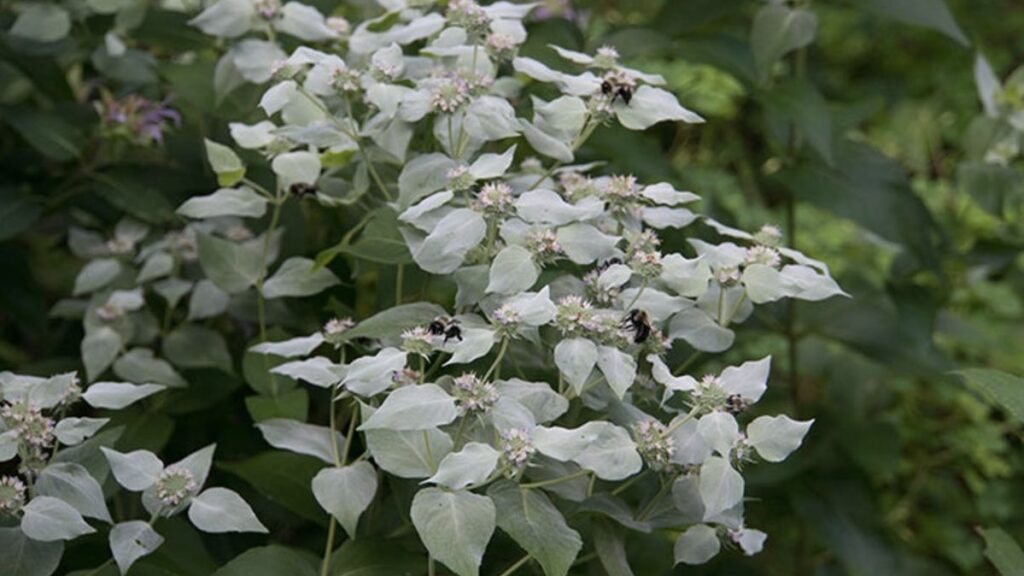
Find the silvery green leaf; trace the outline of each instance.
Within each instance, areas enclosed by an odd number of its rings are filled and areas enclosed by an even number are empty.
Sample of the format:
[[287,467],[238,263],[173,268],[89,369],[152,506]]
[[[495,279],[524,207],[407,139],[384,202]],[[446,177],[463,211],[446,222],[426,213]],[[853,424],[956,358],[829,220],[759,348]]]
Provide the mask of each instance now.
[[[836,295],[849,296],[827,273],[822,273],[809,266],[803,265],[786,265],[781,271],[782,283],[791,289],[790,295],[795,298],[810,301],[821,301]],[[747,277],[745,270],[744,279],[745,285]],[[748,269],[757,265],[751,265]]]
[[211,281],[207,279],[197,281],[189,299],[188,320],[200,320],[220,315],[226,311],[230,302],[230,296]]
[[71,19],[68,11],[58,5],[39,2],[32,2],[24,5],[9,32],[13,36],[29,40],[34,42],[47,43],[59,41],[67,36],[71,28]]
[[165,468],[162,462],[154,453],[144,450],[138,450],[128,453],[121,453],[105,447],[99,447],[110,466],[111,471],[119,484],[130,491],[142,491],[154,485]]
[[87,524],[77,510],[69,504],[59,499],[47,496],[38,496],[33,498],[22,508],[21,529],[26,536],[34,540],[45,542],[49,542],[61,540],[70,540],[82,535],[96,532],[93,528]]
[[583,394],[583,387],[597,363],[597,344],[585,338],[566,338],[558,343],[555,347],[555,363],[562,374],[578,395]]
[[673,375],[671,371],[660,357],[654,354],[649,354],[646,358],[651,364],[651,374],[655,381],[663,385],[666,389],[663,398],[663,402],[667,401],[674,393],[679,391],[688,392],[696,389],[697,382],[693,377],[685,375],[677,377]]
[[267,200],[248,187],[243,186],[238,188],[222,188],[210,195],[190,198],[177,209],[177,213],[187,217],[199,219],[228,216],[252,217],[257,218],[263,216],[266,211]]
[[[405,64],[403,50],[397,43],[392,43],[387,46],[380,48],[373,53],[370,60],[370,66],[384,76],[392,80],[396,80],[400,78],[404,72]],[[382,109],[391,108],[392,114],[397,103],[387,107],[380,106],[377,102],[373,103]],[[385,84],[377,84],[377,86],[390,86]]]
[[188,510],[188,518],[196,528],[209,533],[242,532],[249,532],[268,533],[267,529],[257,518],[248,504],[235,492],[231,490],[217,487],[208,489],[193,498]]
[[355,538],[360,517],[372,502],[377,490],[378,482],[376,471],[370,463],[364,461],[338,468],[324,468],[312,479],[312,491],[317,501],[323,508],[337,519],[350,538]]
[[680,419],[686,419],[687,415],[678,415],[670,422],[670,427],[676,427],[675,431],[671,434],[675,448],[672,458],[672,462],[683,465],[698,465],[705,462],[714,450],[697,430],[698,424],[696,420],[690,419],[676,426]]
[[296,151],[281,154],[275,157],[272,163],[273,170],[278,177],[279,186],[286,189],[297,183],[313,185],[319,177],[321,168],[320,160],[318,155],[307,151]]
[[639,471],[642,466],[642,461],[631,438],[626,430],[608,422],[600,421],[592,421],[573,430],[557,427],[536,427],[533,432],[533,439],[537,450],[546,455],[561,461],[570,460],[593,472],[600,478],[607,480],[621,480]]
[[514,399],[506,397],[499,397],[483,421],[488,422],[497,430],[519,429],[532,430],[537,424],[531,411]]
[[551,300],[549,294],[549,287],[545,286],[540,292],[524,292],[507,300],[505,304],[518,314],[521,324],[528,326],[540,326],[552,322],[557,312],[557,308]]
[[93,381],[111,365],[122,347],[122,341],[120,335],[114,330],[107,326],[102,326],[88,332],[81,343],[81,353],[88,381]]
[[478,576],[484,552],[495,528],[495,507],[490,498],[464,491],[448,492],[435,488],[427,488],[418,492],[413,500],[410,515],[416,530],[431,556],[446,566],[459,576]]
[[265,120],[252,125],[237,122],[229,123],[229,127],[231,135],[237,145],[244,149],[257,149],[265,147],[271,144],[275,141],[276,137],[273,132],[277,126],[271,121]]
[[324,340],[322,333],[317,332],[309,336],[292,338],[288,340],[273,342],[265,342],[249,348],[252,352],[272,355],[289,358],[293,357],[306,356],[322,344]]
[[750,37],[750,43],[760,78],[764,81],[769,78],[772,66],[778,59],[790,52],[812,43],[817,33],[817,17],[812,11],[801,9],[793,9],[783,4],[769,4],[762,7],[755,16]]
[[370,430],[365,432],[367,446],[376,464],[386,472],[402,478],[428,478],[436,472],[438,464],[452,449],[453,443],[448,435],[437,429],[420,431]]
[[664,121],[681,121],[689,123],[704,123],[703,117],[681,106],[673,94],[662,89],[642,84],[635,92],[629,104],[617,98],[613,105],[616,115],[623,127],[633,130],[644,130],[655,124]]
[[114,373],[120,378],[137,384],[152,383],[161,384],[165,386],[182,388],[188,385],[182,376],[165,360],[155,357],[152,349],[141,348],[134,348],[117,359],[113,366]]
[[768,356],[756,361],[748,361],[737,367],[728,367],[723,370],[719,379],[720,384],[724,391],[730,394],[738,394],[750,402],[757,402],[765,392],[767,385],[767,380],[770,373],[771,357]]
[[129,312],[136,311],[142,308],[145,304],[141,287],[129,290],[114,290],[107,299],[107,304]]
[[328,428],[285,418],[274,418],[259,422],[255,425],[261,432],[265,440],[272,446],[298,453],[313,456],[329,464],[334,463],[336,455],[339,454],[345,439],[343,435]]
[[55,573],[60,563],[64,549],[63,541],[45,542],[33,540],[27,537],[18,526],[0,528],[0,558],[4,558],[3,572],[4,576],[50,576]]
[[630,355],[625,353],[614,347],[608,346],[600,346],[598,350],[597,365],[604,375],[606,380],[618,398],[622,398],[625,393],[632,385],[636,377],[637,368],[635,359]]
[[[635,519],[636,513],[627,503],[617,496],[606,492],[591,495],[584,500],[578,510],[580,512],[587,512],[599,514],[612,519],[621,525],[631,530],[647,534],[652,532],[652,525],[648,521]],[[653,508],[651,514],[658,517],[660,509],[663,509],[663,497],[658,497],[657,506]]]
[[389,394],[376,412],[365,421],[358,429],[362,431],[378,429],[403,430],[425,430],[445,425],[453,421],[458,414],[454,398],[434,383],[400,387]]
[[482,216],[473,210],[463,208],[454,210],[444,217],[417,248],[411,250],[414,259],[425,271],[436,274],[448,274],[456,270],[462,263],[467,253],[479,245],[486,235],[487,226]]
[[393,382],[393,375],[404,368],[406,364],[406,353],[396,348],[391,347],[383,349],[375,355],[362,357],[349,364],[342,385],[353,392],[362,396],[369,397],[380,393],[387,389]]
[[741,475],[733,469],[726,459],[716,456],[710,456],[701,467],[699,479],[699,489],[705,508],[705,519],[710,519],[734,507],[742,501],[744,490],[744,481]]
[[297,2],[287,2],[281,7],[280,18],[273,22],[274,28],[281,32],[303,40],[314,42],[334,39],[338,37],[338,32],[327,26],[324,16],[313,7]]
[[262,84],[270,80],[273,76],[274,66],[286,57],[285,53],[276,42],[248,38],[233,44],[230,48],[228,54],[233,60],[236,70],[246,80],[255,84]]
[[587,108],[583,100],[577,97],[569,96],[563,96],[547,103],[535,97],[533,99],[535,119],[535,124],[540,130],[562,142],[573,142],[579,135],[584,127],[587,116]]
[[261,98],[259,105],[268,116],[272,116],[283,109],[299,96],[296,83],[292,80],[285,80],[273,86],[266,91]]
[[569,404],[568,400],[554,390],[545,382],[529,382],[514,378],[509,380],[495,382],[500,397],[513,399],[528,409],[532,414],[536,422],[543,423],[554,421],[568,410]]
[[505,1],[499,1],[481,7],[486,14],[492,19],[497,20],[522,20],[536,7],[541,4],[537,2],[525,3],[516,3]]
[[452,354],[451,358],[445,362],[443,366],[468,363],[486,355],[493,347],[495,334],[493,330],[481,328],[462,329],[462,340],[454,340],[444,345],[444,349]]
[[508,295],[520,293],[532,287],[539,277],[539,268],[533,261],[532,253],[523,247],[515,245],[510,245],[502,249],[493,260],[490,270],[487,292]]
[[[54,408],[77,390],[78,380],[75,372],[62,373],[33,383],[25,390],[29,402],[35,407],[42,409],[49,409]],[[17,392],[6,396],[7,401],[12,401]]]
[[[632,269],[623,264],[612,264],[600,273],[597,279],[598,287],[602,290],[610,290],[619,288],[628,282],[632,276]],[[626,300],[627,304],[630,301]]]
[[710,268],[702,258],[688,259],[679,254],[669,254],[662,259],[662,270],[659,280],[670,289],[681,296],[694,298],[702,295],[707,291],[711,276]]
[[164,390],[165,386],[154,384],[146,384],[136,385],[128,383],[96,382],[89,386],[82,395],[83,400],[95,408],[116,409],[122,409],[142,399]]
[[503,176],[507,171],[513,161],[516,149],[515,144],[507,149],[504,153],[498,154],[483,154],[469,166],[469,173],[477,180],[491,179]]
[[106,286],[116,278],[122,272],[122,265],[117,259],[111,258],[99,258],[89,262],[84,266],[76,277],[73,292],[76,296],[93,292]]
[[572,162],[574,158],[574,152],[569,143],[556,136],[551,135],[545,132],[533,123],[523,119],[519,119],[519,125],[527,141],[535,151],[543,155],[565,163]]
[[719,553],[721,546],[715,528],[702,524],[692,526],[677,538],[674,548],[675,564],[683,563],[690,565],[698,565],[706,563]]
[[674,315],[669,325],[668,335],[671,340],[682,339],[698,350],[705,352],[722,352],[731,347],[735,337],[735,332],[721,326],[713,320],[703,311],[697,308],[687,308]]
[[549,47],[556,51],[559,56],[571,62],[585,66],[589,66],[594,62],[594,58],[587,54],[576,51],[566,49],[549,43]]
[[173,271],[174,263],[174,257],[165,252],[159,252],[146,259],[136,278],[136,282],[140,284],[146,282],[169,275]]
[[598,260],[602,260],[613,256],[616,251],[616,244],[620,241],[620,237],[605,234],[592,225],[583,223],[575,223],[558,228],[556,233],[558,242],[569,259],[576,264],[590,264]]
[[698,421],[697,431],[705,441],[722,457],[728,458],[734,445],[740,438],[739,427],[734,417],[726,412],[716,411],[701,417]]
[[195,26],[207,34],[214,36],[226,38],[232,38],[240,36],[249,31],[255,16],[255,4],[247,0],[220,0],[210,5],[201,13],[190,21],[189,24]]
[[290,362],[278,365],[271,369],[272,374],[280,374],[298,380],[302,380],[317,386],[328,388],[340,383],[345,376],[345,367],[334,363],[327,358],[318,356],[304,360]]
[[232,372],[232,358],[228,350],[225,338],[220,332],[207,327],[194,324],[185,324],[165,336],[163,344],[163,355],[179,368],[216,368],[228,373]]
[[[99,431],[105,424],[109,422],[109,418],[68,417],[60,420],[54,427],[54,435],[61,444],[68,446],[73,446],[79,444]],[[3,452],[2,447],[0,449],[0,456]]]
[[112,527],[109,536],[109,544],[114,559],[122,575],[126,574],[136,560],[153,552],[164,542],[164,538],[155,531],[150,524],[144,521],[130,521],[117,524]]
[[641,211],[641,217],[643,221],[651,227],[659,230],[667,228],[682,228],[687,226],[697,219],[697,215],[685,208],[673,208],[662,206],[656,207],[644,207]]
[[553,83],[559,87],[563,93],[574,96],[589,96],[600,90],[601,79],[589,72],[575,76],[553,70],[538,61],[523,57],[516,57],[513,61],[513,66],[516,72],[520,73],[539,81]]
[[61,500],[75,508],[81,515],[112,523],[111,517],[107,509],[103,492],[98,482],[80,464],[55,462],[46,466],[40,474],[34,485],[34,491],[37,496],[50,496]]
[[580,535],[567,524],[562,514],[541,490],[524,490],[512,482],[503,481],[490,487],[487,493],[494,502],[498,526],[528,553],[540,563],[546,576],[566,576],[583,545]]
[[678,312],[694,305],[693,301],[677,296],[672,296],[655,288],[648,288],[642,291],[638,288],[629,288],[621,291],[618,298],[618,302],[623,307],[631,303],[633,308],[642,310],[646,312],[651,322],[659,324]]
[[318,268],[313,260],[300,257],[293,257],[286,260],[271,277],[266,280],[263,286],[263,294],[268,299],[284,297],[301,297],[315,295],[330,287],[336,285],[340,282],[333,272],[324,267]]
[[172,308],[176,307],[178,303],[192,288],[192,282],[186,281],[176,277],[171,277],[153,283],[152,287],[154,291],[166,300],[168,306]]
[[305,125],[287,125],[274,130],[274,134],[300,144],[321,148],[330,148],[334,152],[339,152],[343,150],[358,150],[356,143],[335,124],[326,120],[320,121],[319,120]]
[[396,118],[392,119],[385,118],[383,114],[379,114],[369,120],[364,127],[364,131],[382,151],[390,155],[392,161],[399,163],[404,163],[414,131],[414,125]]
[[694,202],[700,200],[700,196],[691,192],[686,191],[682,192],[678,191],[670,184],[665,182],[654,184],[643,187],[642,195],[658,204],[673,206],[686,203]]
[[242,180],[245,174],[246,170],[244,165],[234,151],[228,147],[207,139],[205,142],[207,157],[212,169],[216,173],[220,186],[225,187],[229,187],[233,186]]
[[465,124],[466,133],[473,139],[483,142],[506,139],[516,137],[521,130],[514,109],[506,99],[494,96],[484,95],[473,100],[466,111]]
[[460,490],[468,486],[482,482],[490,476],[497,466],[499,452],[489,445],[477,442],[472,442],[467,444],[459,451],[450,453],[442,459],[435,474],[423,482],[428,482],[445,486],[453,490]]
[[704,505],[699,490],[699,478],[693,475],[687,474],[678,477],[673,483],[672,490],[672,499],[675,510],[681,514],[680,520],[688,525],[701,522],[704,517]]
[[19,433],[17,429],[11,429],[0,434],[0,462],[5,462],[14,458],[18,454],[19,437]]
[[515,204],[518,215],[528,222],[532,223],[554,225],[558,226],[577,221],[592,219],[601,215],[604,210],[604,202],[594,197],[587,197],[581,200],[575,205],[567,203],[560,195],[550,190],[540,189],[527,192],[519,196]]
[[979,52],[976,57],[974,68],[974,75],[976,86],[980,101],[982,102],[985,114],[991,118],[997,118],[999,114],[997,99],[999,93],[1002,89],[1001,83],[986,58]]
[[762,458],[771,462],[780,462],[784,460],[802,444],[803,439],[815,420],[803,421],[795,421],[784,415],[778,416],[762,416],[757,418],[747,426],[747,434],[748,440]]
[[433,153],[418,156],[405,164],[398,179],[399,195],[399,204],[406,208],[422,198],[443,189],[447,184],[449,171],[456,166],[456,163],[444,154]]
[[233,242],[205,234],[197,234],[197,240],[200,263],[205,274],[216,286],[229,294],[240,293],[255,284],[260,275],[262,258],[258,250],[247,245]]

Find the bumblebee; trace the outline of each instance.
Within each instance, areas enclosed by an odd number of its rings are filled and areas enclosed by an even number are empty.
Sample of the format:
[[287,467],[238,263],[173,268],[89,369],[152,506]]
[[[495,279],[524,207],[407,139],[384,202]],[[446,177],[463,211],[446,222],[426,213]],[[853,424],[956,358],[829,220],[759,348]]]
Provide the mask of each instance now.
[[633,92],[631,87],[627,85],[621,85],[617,87],[607,80],[603,80],[601,86],[601,93],[607,95],[612,95],[612,102],[616,97],[620,97],[626,105],[629,105],[633,95]]
[[639,309],[633,309],[627,315],[622,324],[633,332],[633,343],[642,343],[648,339],[652,333],[652,328],[647,313]]
[[616,257],[612,257],[599,264],[597,267],[598,274],[602,273],[612,266],[615,265],[623,264],[623,262],[620,258]]
[[308,195],[314,195],[317,191],[316,186],[304,183],[295,183],[290,186],[289,191],[294,196],[301,198]]
[[738,394],[733,394],[728,396],[725,403],[725,408],[728,413],[735,415],[745,411],[748,406],[747,400]]
[[459,341],[463,340],[461,327],[459,326],[458,321],[453,318],[439,317],[433,320],[427,327],[427,332],[432,335],[437,336],[444,336],[444,343],[447,343],[450,339],[455,339]]

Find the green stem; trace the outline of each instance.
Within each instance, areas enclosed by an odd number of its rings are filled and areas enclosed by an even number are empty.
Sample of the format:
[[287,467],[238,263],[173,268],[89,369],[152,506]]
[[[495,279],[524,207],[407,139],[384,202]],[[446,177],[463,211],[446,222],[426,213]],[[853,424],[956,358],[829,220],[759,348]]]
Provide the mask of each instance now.
[[[286,197],[280,197],[275,201],[274,208],[269,226],[265,233],[262,245],[260,261],[260,271],[256,284],[257,292],[259,325],[261,342],[265,342],[267,338],[266,331],[265,304],[265,299],[263,295],[263,286],[267,276],[268,270],[268,262],[271,239],[279,222],[281,211],[285,201]],[[276,389],[273,394],[276,396]]]
[[662,485],[659,491],[648,503],[641,512],[637,515],[636,520],[639,521],[644,521],[653,509],[657,503],[671,488],[673,482],[667,482]]
[[335,536],[337,523],[333,515],[329,515],[329,525],[327,539],[322,560],[320,574],[322,576],[328,576],[330,571],[331,559],[331,555],[333,551],[333,544]]
[[429,438],[428,431],[424,429],[422,433],[424,442],[427,455],[428,463],[432,473],[436,473],[437,469],[437,464],[435,460],[433,455]]
[[693,418],[696,414],[698,410],[698,406],[694,406],[687,415],[683,418],[678,420],[672,424],[665,430],[661,436],[664,438],[671,435],[673,433],[684,424]]
[[640,480],[648,475],[652,471],[648,468],[640,473],[634,476],[624,483],[612,490],[611,495],[617,495],[623,492]]
[[396,270],[395,291],[395,304],[396,306],[401,304],[403,296],[404,276],[404,269],[405,265],[403,263],[399,263]]
[[453,450],[458,450],[460,442],[462,438],[465,431],[467,420],[469,419],[467,416],[463,415],[460,420],[453,442]]
[[482,379],[482,381],[487,381],[492,374],[496,372],[507,351],[509,339],[508,337],[504,337],[500,346],[498,354],[494,361],[485,374]]
[[[575,152],[587,141],[597,127],[597,123],[591,122],[591,118],[588,116],[582,129],[580,134],[572,144],[571,150]],[[527,191],[535,189],[547,179],[552,176],[557,169],[564,164],[560,161],[555,163],[530,186]]]
[[574,473],[564,476],[556,478],[529,483],[520,484],[520,488],[527,489],[537,488],[551,485],[573,480],[590,474],[590,470],[581,470]]
[[352,403],[353,407],[351,413],[343,450],[341,456],[341,465],[344,466],[348,461],[349,456],[353,439],[356,433],[356,427],[359,405],[357,400],[353,399]]
[[514,573],[531,559],[531,555],[528,554],[522,558],[515,563],[506,570],[498,576],[510,576]]
[[428,576],[435,576],[436,572],[435,562],[432,556],[428,554]]
[[637,293],[631,301],[628,306],[623,309],[628,312],[628,311],[632,310],[634,306],[638,301],[647,287],[648,285],[648,279],[644,278],[641,286]]

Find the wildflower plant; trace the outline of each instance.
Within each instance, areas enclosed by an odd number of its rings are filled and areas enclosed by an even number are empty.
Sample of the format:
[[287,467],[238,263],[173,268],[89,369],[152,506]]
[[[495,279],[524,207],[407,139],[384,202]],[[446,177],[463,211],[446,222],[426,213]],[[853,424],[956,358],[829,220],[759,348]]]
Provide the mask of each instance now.
[[[666,351],[678,345],[709,353],[726,351],[755,306],[787,298],[816,301],[843,294],[823,264],[787,247],[775,226],[749,234],[694,213],[697,194],[575,163],[577,150],[605,124],[640,131],[662,122],[703,122],[662,87],[665,79],[624,66],[615,48],[603,47],[593,55],[552,47],[565,64],[557,69],[518,54],[532,4],[412,1],[380,2],[383,14],[360,23],[333,21],[300,4],[217,0],[191,21],[205,33],[231,40],[218,68],[238,82],[268,83],[258,104],[263,117],[230,125],[233,142],[205,143],[220,189],[179,207],[196,241],[199,268],[224,305],[256,294],[260,342],[249,350],[272,375],[328,390],[329,422],[316,424],[289,417],[258,418],[257,427],[273,447],[317,457],[326,464],[309,486],[331,520],[322,570],[329,571],[337,521],[351,538],[384,538],[359,521],[378,499],[395,500],[420,540],[430,570],[438,562],[460,576],[479,574],[496,528],[504,532],[524,551],[547,575],[565,575],[598,532],[621,548],[628,530],[659,531],[675,539],[675,561],[699,565],[717,554],[724,543],[750,554],[759,552],[767,536],[743,522],[745,466],[781,461],[799,447],[811,424],[780,416],[744,417],[764,393],[771,368],[769,357],[699,378],[666,363]],[[396,305],[361,321],[325,318],[322,331],[290,339],[268,340],[265,301],[315,295],[340,282],[326,266],[342,254],[397,267]],[[297,256],[276,264],[281,209],[288,202],[314,202],[326,210],[368,208],[361,223],[315,260]],[[200,498],[198,475],[170,474],[150,454],[146,490],[170,509]],[[402,269],[410,264],[457,287],[454,306],[403,302]],[[690,236],[691,256],[662,252],[662,231],[687,229],[701,222],[728,239],[716,244]],[[262,218],[270,212],[269,226],[259,238],[228,234],[225,222]],[[261,155],[274,174],[273,184],[260,184],[246,161]],[[309,42],[285,53],[278,32]],[[384,254],[369,246],[386,237],[398,249]],[[399,500],[399,486],[414,486],[411,500]]]

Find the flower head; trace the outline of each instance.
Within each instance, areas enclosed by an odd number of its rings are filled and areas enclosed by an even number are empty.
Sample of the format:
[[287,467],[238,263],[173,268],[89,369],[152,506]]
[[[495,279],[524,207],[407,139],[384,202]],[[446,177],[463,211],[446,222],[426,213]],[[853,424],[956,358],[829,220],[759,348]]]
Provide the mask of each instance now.
[[401,334],[402,342],[402,350],[411,354],[417,354],[426,357],[433,351],[434,338],[423,325],[406,330]]
[[522,473],[531,457],[536,451],[528,431],[520,428],[515,428],[500,431],[500,445],[501,453],[499,457],[499,468],[504,475],[511,478]]
[[497,401],[499,396],[496,388],[492,383],[481,381],[474,373],[465,373],[454,379],[452,390],[457,402],[460,413],[464,415],[470,413],[488,413]]
[[173,508],[194,494],[198,486],[192,473],[185,469],[166,469],[161,474],[155,485],[156,496],[163,507]]
[[482,211],[494,214],[502,214],[506,213],[511,209],[513,202],[512,188],[504,182],[491,182],[484,185],[476,195],[476,206]]
[[779,253],[776,249],[762,245],[757,245],[747,249],[744,261],[746,265],[757,264],[768,266],[773,268],[777,268],[781,266],[781,258]]
[[434,88],[430,98],[431,105],[434,110],[442,113],[451,114],[457,111],[470,100],[470,87],[464,79],[457,77],[447,77],[440,80]]
[[767,246],[774,247],[781,245],[783,235],[781,229],[777,226],[770,224],[764,224],[754,236],[754,240],[760,244]]
[[16,513],[21,509],[25,502],[26,488],[25,484],[17,477],[13,476],[4,476],[0,478],[0,515],[12,515]]
[[563,253],[562,247],[558,240],[554,231],[550,230],[533,230],[527,236],[526,242],[528,248],[536,257],[542,263],[552,262]]
[[355,326],[355,322],[351,318],[345,317],[347,318],[334,318],[325,323],[323,327],[323,333],[327,336],[338,336]]
[[651,469],[659,472],[669,469],[672,465],[672,460],[675,450],[674,441],[672,437],[666,434],[668,428],[656,420],[643,420],[633,425],[633,433],[638,451]]

